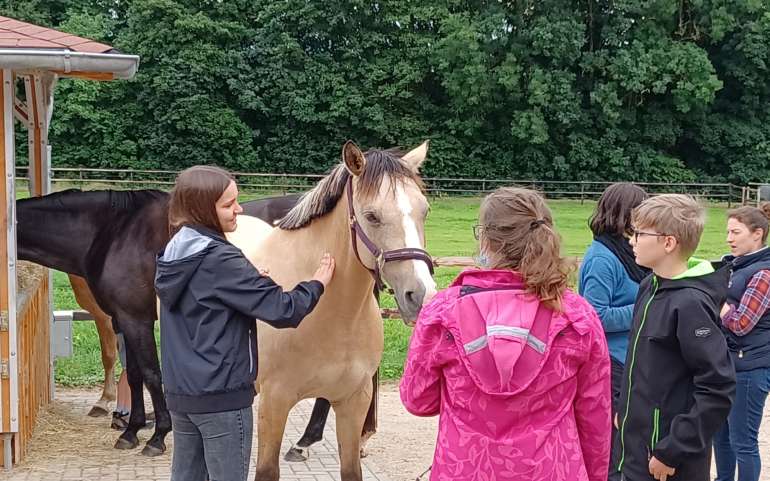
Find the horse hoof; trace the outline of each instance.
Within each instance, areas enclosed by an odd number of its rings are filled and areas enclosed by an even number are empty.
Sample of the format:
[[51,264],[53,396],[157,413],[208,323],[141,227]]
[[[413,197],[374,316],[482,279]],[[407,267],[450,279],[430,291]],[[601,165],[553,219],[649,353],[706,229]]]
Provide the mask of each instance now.
[[90,417],[105,417],[109,415],[109,411],[101,407],[97,406],[93,406],[87,415]]
[[292,446],[287,452],[284,457],[284,460],[288,462],[305,462],[308,458],[306,454],[308,450]]
[[361,459],[365,458],[368,456],[368,452],[363,448],[360,448],[360,450],[359,454]]
[[130,440],[120,437],[116,442],[114,448],[122,450],[130,450],[136,448],[138,445],[138,439]]
[[154,457],[159,456],[165,453],[166,449],[165,444],[161,444],[161,447],[152,446],[148,444],[143,449],[141,453],[143,456],[150,457]]

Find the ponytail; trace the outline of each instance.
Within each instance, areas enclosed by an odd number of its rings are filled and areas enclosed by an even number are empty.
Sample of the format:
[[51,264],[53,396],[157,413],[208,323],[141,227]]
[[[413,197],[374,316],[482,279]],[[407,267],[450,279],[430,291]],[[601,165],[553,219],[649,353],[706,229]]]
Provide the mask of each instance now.
[[528,291],[536,295],[544,304],[553,309],[560,310],[563,293],[567,286],[569,276],[574,266],[561,256],[561,238],[555,230],[551,213],[542,197],[536,192],[527,189],[515,188],[501,188],[486,196],[481,207],[480,222],[483,228],[483,239],[487,246],[492,268],[508,268],[519,273],[523,278]]

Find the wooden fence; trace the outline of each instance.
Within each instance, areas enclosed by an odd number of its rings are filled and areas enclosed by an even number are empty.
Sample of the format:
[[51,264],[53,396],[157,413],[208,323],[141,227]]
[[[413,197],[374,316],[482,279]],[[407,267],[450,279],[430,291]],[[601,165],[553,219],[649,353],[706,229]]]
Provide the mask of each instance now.
[[18,433],[14,438],[14,462],[24,458],[31,438],[40,408],[51,401],[51,384],[52,380],[50,323],[51,315],[49,300],[49,287],[50,278],[47,269],[36,267],[37,275],[30,280],[30,284],[18,292],[17,302],[18,378]]
[[[599,181],[564,181],[508,178],[503,179],[456,178],[450,177],[424,177],[427,192],[432,195],[461,196],[481,196],[501,186],[520,186],[538,190],[550,198],[559,198],[583,200],[597,199],[611,182]],[[177,171],[166,170],[104,169],[59,167],[51,169],[52,182],[60,187],[136,189],[145,188],[169,189],[173,184]],[[637,182],[651,194],[670,193],[684,193],[718,202],[725,202],[729,205],[748,202],[757,186],[742,186],[726,183],[689,183]],[[235,172],[240,188],[248,191],[263,192],[275,194],[306,191],[324,176],[319,174],[292,174]],[[16,166],[17,179],[27,175],[27,166]]]

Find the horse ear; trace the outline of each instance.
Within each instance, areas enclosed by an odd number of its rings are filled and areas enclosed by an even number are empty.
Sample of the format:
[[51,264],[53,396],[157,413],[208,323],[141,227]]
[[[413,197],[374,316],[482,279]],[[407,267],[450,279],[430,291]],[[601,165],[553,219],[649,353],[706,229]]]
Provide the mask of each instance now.
[[419,173],[419,170],[427,155],[429,144],[429,140],[425,140],[422,144],[410,151],[401,158],[414,173]]
[[363,172],[366,162],[365,158],[362,152],[354,142],[349,140],[344,145],[342,151],[342,160],[349,172],[354,176],[359,176]]

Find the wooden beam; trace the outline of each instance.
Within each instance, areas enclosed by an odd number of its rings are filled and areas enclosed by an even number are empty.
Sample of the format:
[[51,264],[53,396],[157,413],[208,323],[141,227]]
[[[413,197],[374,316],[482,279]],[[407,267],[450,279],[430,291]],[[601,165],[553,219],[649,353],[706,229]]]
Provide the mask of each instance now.
[[41,196],[50,192],[50,165],[48,136],[50,117],[53,104],[53,91],[57,76],[44,72],[36,72],[25,76],[26,103],[29,116],[27,124],[28,134],[29,168],[28,173],[30,194],[34,196]]
[[4,321],[0,333],[0,360],[7,369],[7,375],[0,375],[0,432],[11,433],[18,431],[18,387],[14,381],[18,369],[16,333],[16,266],[15,231],[15,183],[14,174],[15,160],[13,111],[14,107],[14,81],[13,72],[9,69],[3,69],[0,77],[2,85],[0,89],[0,108],[2,112],[0,124],[0,173],[2,177],[0,184],[0,240],[0,291],[0,312],[4,314],[7,320],[7,329]]
[[52,73],[56,74],[60,77],[66,77],[82,79],[88,80],[105,81],[110,81],[115,79],[114,74],[110,73],[94,72],[90,72],[76,71],[66,72],[59,70],[51,70]]
[[39,99],[41,95],[37,74],[25,76],[26,103],[28,107],[29,118],[28,125],[28,156],[29,171],[28,169],[30,195],[35,196],[40,196],[42,191],[41,169],[43,153],[45,149],[42,136],[42,124]]
[[28,115],[26,105],[22,101],[15,97],[14,102],[14,114],[17,119],[18,120],[26,125],[28,121]]

